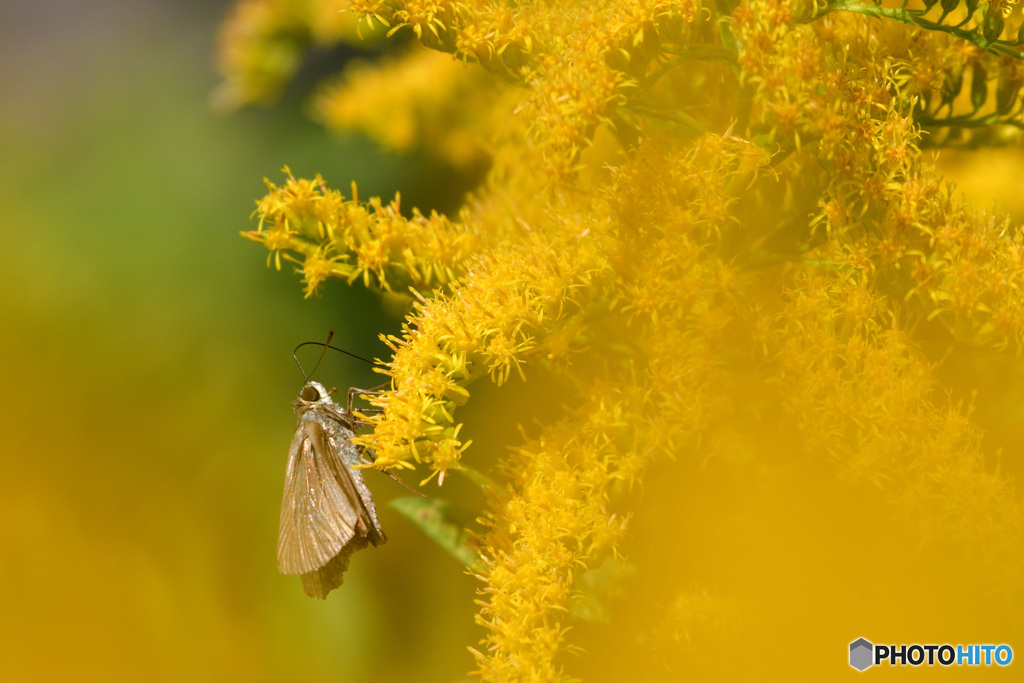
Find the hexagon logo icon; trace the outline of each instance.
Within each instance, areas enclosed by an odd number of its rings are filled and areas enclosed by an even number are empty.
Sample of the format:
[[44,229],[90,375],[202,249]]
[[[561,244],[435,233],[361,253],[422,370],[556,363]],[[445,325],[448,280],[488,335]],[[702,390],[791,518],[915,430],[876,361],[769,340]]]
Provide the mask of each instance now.
[[859,638],[850,644],[849,661],[850,666],[861,672],[873,665],[873,644],[863,638]]

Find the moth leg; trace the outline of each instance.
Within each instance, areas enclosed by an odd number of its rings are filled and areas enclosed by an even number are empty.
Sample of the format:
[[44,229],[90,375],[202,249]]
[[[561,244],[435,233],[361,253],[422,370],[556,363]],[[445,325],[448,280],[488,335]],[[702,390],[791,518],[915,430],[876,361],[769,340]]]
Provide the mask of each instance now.
[[[401,479],[388,470],[377,470],[391,478],[403,487],[419,497],[427,498],[426,494],[423,493],[412,488]],[[360,453],[360,457],[364,464],[373,465],[375,461],[375,459],[372,453],[369,449],[361,449]]]
[[[347,395],[347,412],[351,415],[353,412],[353,401],[356,396],[374,396],[379,395],[381,388],[387,385],[387,382],[370,390],[366,390],[354,387],[349,388]],[[379,412],[382,410],[378,408],[369,408],[360,412]]]
[[359,413],[364,414],[379,414],[384,412],[384,409],[380,408],[365,408],[359,410]]
[[373,426],[372,422],[360,418],[360,416],[367,415],[376,415],[381,414],[385,411],[381,408],[368,408],[360,409],[358,413],[353,412],[350,404],[348,411],[352,424],[356,427],[368,427]]
[[404,488],[416,495],[422,498],[427,498],[428,496],[422,492],[418,491],[407,484],[401,479],[389,471],[385,470],[380,470],[395,481]]

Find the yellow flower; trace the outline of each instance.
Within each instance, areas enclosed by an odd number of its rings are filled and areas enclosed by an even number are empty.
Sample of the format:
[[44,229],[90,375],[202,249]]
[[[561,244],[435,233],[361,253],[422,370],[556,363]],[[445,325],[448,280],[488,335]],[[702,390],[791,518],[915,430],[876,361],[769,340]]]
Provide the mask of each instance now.
[[[481,580],[477,671],[486,681],[566,681],[589,663],[559,657],[574,646],[579,603],[607,602],[609,639],[630,652],[633,680],[668,680],[709,652],[737,652],[718,617],[762,634],[778,611],[757,602],[785,590],[786,604],[815,614],[820,593],[786,577],[807,567],[808,532],[834,536],[857,516],[901,533],[948,562],[930,562],[900,546],[911,576],[937,573],[943,591],[957,589],[964,575],[980,586],[1009,586],[1024,568],[1020,507],[1008,478],[985,464],[989,448],[971,419],[971,401],[956,400],[937,365],[947,348],[950,364],[1024,344],[1024,231],[974,209],[946,186],[920,146],[952,138],[980,143],[985,126],[1005,126],[1021,100],[1021,64],[978,37],[993,26],[924,25],[922,15],[864,5],[880,22],[839,11],[848,5],[800,0],[744,0],[726,15],[724,5],[643,0],[517,3],[353,0],[353,10],[422,44],[391,59],[353,66],[317,96],[317,114],[329,127],[360,129],[393,149],[425,148],[459,166],[488,167],[456,217],[402,210],[400,201],[347,199],[323,181],[289,178],[258,202],[259,229],[245,235],[300,264],[308,296],[329,277],[414,295],[401,332],[383,339],[392,353],[381,366],[391,385],[372,399],[371,430],[354,440],[375,453],[377,468],[426,468],[424,483],[482,467],[461,422],[481,380],[501,388],[538,384],[559,403],[528,405],[533,422],[492,472],[476,574]],[[834,549],[813,558],[827,575],[884,583],[869,550],[853,558]],[[637,563],[627,599],[586,594],[587,576]],[[806,620],[777,627],[788,639],[849,638],[847,622]],[[742,552],[773,540],[788,551],[760,555],[770,567],[758,574]],[[1000,602],[990,595],[957,613],[966,623]],[[947,547],[967,548],[978,564],[961,568]],[[699,582],[739,576],[709,597]],[[723,670],[752,678],[742,662],[723,661]],[[589,656],[613,668],[610,654],[592,650]],[[1009,405],[1013,395],[991,385],[989,391]],[[632,599],[646,611],[631,623]]]

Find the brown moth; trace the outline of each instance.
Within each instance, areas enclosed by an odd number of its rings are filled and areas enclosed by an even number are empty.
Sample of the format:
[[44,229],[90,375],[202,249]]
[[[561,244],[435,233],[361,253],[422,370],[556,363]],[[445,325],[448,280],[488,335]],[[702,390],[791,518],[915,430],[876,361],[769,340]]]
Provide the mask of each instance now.
[[343,575],[354,552],[370,545],[379,546],[387,540],[379,524],[371,495],[357,466],[364,463],[360,449],[351,443],[356,425],[352,414],[336,404],[321,384],[308,380],[294,404],[298,419],[288,458],[281,512],[277,555],[279,571],[284,575],[299,575],[306,595],[322,599],[332,590],[342,585]]

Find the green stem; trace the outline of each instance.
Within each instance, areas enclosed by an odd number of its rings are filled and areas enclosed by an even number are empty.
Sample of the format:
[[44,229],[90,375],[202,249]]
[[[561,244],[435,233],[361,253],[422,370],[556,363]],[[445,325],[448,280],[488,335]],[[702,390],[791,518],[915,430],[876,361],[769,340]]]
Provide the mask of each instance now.
[[1009,49],[1020,47],[1016,41],[988,41],[977,27],[970,29],[963,29],[956,26],[951,26],[925,19],[922,11],[899,8],[886,8],[861,0],[840,0],[833,2],[814,18],[819,18],[831,12],[842,11],[858,13],[877,18],[888,18],[908,25],[949,34],[967,41],[988,52],[1004,55],[1024,60],[1024,53],[1019,49]]
[[693,137],[706,133],[707,129],[696,119],[678,110],[671,111],[649,107],[638,104],[620,105],[620,110],[636,115],[643,116],[675,124],[682,132]]

